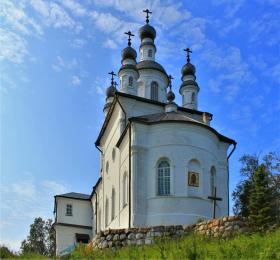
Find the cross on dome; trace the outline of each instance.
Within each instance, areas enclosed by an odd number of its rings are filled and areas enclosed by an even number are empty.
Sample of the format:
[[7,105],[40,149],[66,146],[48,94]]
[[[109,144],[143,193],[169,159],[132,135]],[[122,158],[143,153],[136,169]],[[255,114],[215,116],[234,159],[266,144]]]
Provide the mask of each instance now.
[[148,9],[142,11],[146,13],[146,23],[149,23],[149,14],[152,14],[152,12]]
[[169,87],[171,91],[172,88],[172,79],[175,79],[170,75],[168,76],[169,80]]
[[188,48],[187,48],[183,50],[187,52],[187,61],[189,64],[190,60],[190,53],[192,53],[192,51]]
[[115,80],[114,85],[115,91],[117,89],[117,85],[118,85],[116,81]]
[[116,74],[112,71],[107,74],[111,75],[111,85],[114,86],[114,76],[116,76]]
[[128,35],[128,46],[131,46],[131,36],[136,36],[130,32],[132,31],[129,31],[124,33]]

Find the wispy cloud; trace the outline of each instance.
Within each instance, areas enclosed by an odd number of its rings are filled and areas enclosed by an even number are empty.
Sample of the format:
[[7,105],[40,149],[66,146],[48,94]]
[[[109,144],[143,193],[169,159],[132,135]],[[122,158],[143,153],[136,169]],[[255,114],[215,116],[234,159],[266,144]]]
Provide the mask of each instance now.
[[71,81],[72,85],[77,86],[81,84],[81,80],[79,76],[76,75],[72,76],[72,77]]
[[[1,216],[1,233],[8,232],[6,236],[1,236],[0,243],[7,245],[14,249],[18,250],[21,242],[24,239],[23,234],[27,231],[29,223],[32,223],[35,217],[49,218],[52,216],[53,200],[53,195],[62,194],[70,190],[67,186],[52,179],[40,180],[36,180],[34,174],[27,172],[21,175],[22,179],[5,186],[1,191],[1,202],[0,206]],[[7,230],[13,229],[12,236]],[[17,233],[13,231],[17,229]]]
[[56,57],[56,61],[52,66],[53,70],[57,71],[58,72],[65,70],[70,70],[77,66],[78,64],[78,60],[77,62],[76,58],[73,58],[69,60],[67,60],[63,58],[59,55]]
[[18,64],[22,63],[25,57],[28,53],[27,47],[27,43],[25,39],[17,34],[13,32],[0,28],[0,46],[1,44],[0,53],[0,61],[5,60]]
[[70,43],[71,47],[75,48],[79,48],[77,49],[84,47],[82,46],[86,45],[87,41],[84,39],[80,38],[76,38],[72,40],[71,41]]

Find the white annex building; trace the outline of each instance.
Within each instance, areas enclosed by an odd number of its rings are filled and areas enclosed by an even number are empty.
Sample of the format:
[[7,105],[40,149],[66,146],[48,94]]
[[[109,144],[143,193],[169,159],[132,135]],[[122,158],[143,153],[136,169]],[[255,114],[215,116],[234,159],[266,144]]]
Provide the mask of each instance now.
[[[121,66],[118,73],[121,88],[117,91],[113,71],[111,85],[107,90],[107,96],[104,108],[105,119],[95,144],[100,153],[100,176],[90,195],[75,193],[69,193],[55,196],[55,210],[56,254],[62,254],[79,242],[87,243],[101,230],[164,225],[182,225],[193,224],[199,219],[206,219],[213,218],[213,208],[217,217],[228,215],[229,209],[229,167],[228,160],[237,145],[235,141],[222,135],[211,127],[212,114],[198,110],[198,95],[200,88],[196,81],[195,68],[190,62],[190,50],[186,48],[187,56],[187,62],[182,68],[182,81],[179,92],[182,98],[182,105],[174,103],[175,95],[172,91],[171,78],[160,64],[156,62],[156,53],[157,49],[155,43],[156,31],[149,23],[149,11],[145,10],[147,14],[146,24],[140,28],[139,35],[141,42],[139,49],[139,59],[137,59],[137,53],[131,46],[131,32],[128,32],[128,46],[122,50]],[[232,144],[232,149],[228,150]]]

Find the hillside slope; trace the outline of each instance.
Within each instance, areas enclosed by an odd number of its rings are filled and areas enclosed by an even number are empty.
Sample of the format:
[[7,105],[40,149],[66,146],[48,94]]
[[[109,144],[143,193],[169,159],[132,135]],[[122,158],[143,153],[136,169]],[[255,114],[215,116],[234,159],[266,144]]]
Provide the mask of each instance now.
[[203,237],[191,234],[177,239],[161,238],[151,245],[141,246],[129,246],[121,248],[117,248],[98,250],[93,250],[88,247],[80,246],[74,251],[70,257],[70,259],[149,259],[280,259],[280,229],[272,233],[266,234],[253,234],[241,235],[232,239],[224,240]]

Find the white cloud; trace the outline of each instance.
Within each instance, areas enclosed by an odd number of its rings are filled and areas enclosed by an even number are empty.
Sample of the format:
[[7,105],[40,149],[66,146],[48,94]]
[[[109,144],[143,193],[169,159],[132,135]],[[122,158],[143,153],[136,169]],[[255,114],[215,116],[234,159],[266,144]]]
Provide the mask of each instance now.
[[12,29],[23,34],[27,34],[28,35],[32,34],[37,35],[42,35],[43,31],[40,25],[31,17],[26,14],[22,5],[20,4],[16,5],[15,6],[13,2],[9,1],[3,1],[2,3],[1,1],[0,16],[2,18],[5,25],[11,26]]
[[103,46],[111,49],[117,49],[118,46],[115,41],[111,39],[107,39],[103,44]]
[[62,0],[62,4],[66,7],[74,14],[78,16],[83,16],[87,14],[87,10],[80,4],[77,2],[73,0]]
[[65,70],[70,70],[76,67],[78,64],[77,60],[75,58],[69,59],[71,60],[66,60],[59,55],[56,57],[56,61],[52,66],[53,69],[58,72]]
[[5,186],[5,188],[1,190],[1,202],[0,206],[1,216],[1,234],[8,232],[6,236],[1,236],[1,244],[9,245],[14,250],[19,250],[21,242],[25,237],[27,235],[28,225],[32,223],[35,217],[41,217],[45,219],[52,217],[53,206],[54,202],[54,195],[66,193],[69,189],[65,185],[52,179],[40,180],[35,180],[35,176],[30,173],[23,173],[20,180]]
[[23,62],[24,58],[28,53],[27,48],[27,43],[25,39],[17,34],[13,32],[0,28],[0,47],[1,45],[0,52],[0,61],[3,60],[7,60],[14,63],[18,64]]
[[224,11],[226,17],[230,18],[234,17],[239,10],[240,10],[243,5],[245,1],[243,0],[212,0],[212,3],[215,5],[223,5]]
[[80,77],[79,77],[75,75],[73,77],[72,75],[72,80],[71,81],[72,85],[77,86],[81,84],[81,80]]
[[280,84],[280,63],[277,64],[271,68],[271,75],[276,81],[277,82]]
[[248,30],[249,34],[249,38],[250,42],[259,43],[271,46],[278,45],[280,44],[280,34],[278,33],[280,21],[280,17],[277,12],[272,12],[270,13],[266,12],[259,17],[249,22]]
[[77,48],[81,48],[88,42],[84,39],[78,38],[74,39],[73,39],[70,44],[72,46],[70,47]]
[[65,186],[53,180],[46,180],[42,182],[42,186],[46,188],[48,190],[53,194],[62,194],[67,192],[67,190]]

